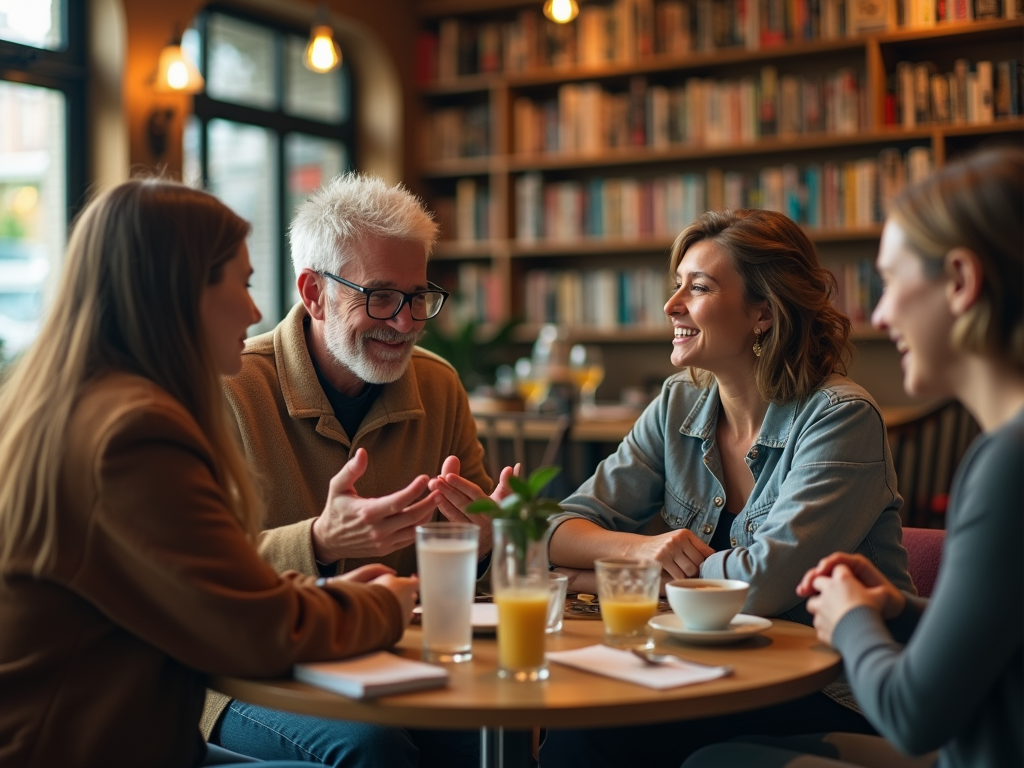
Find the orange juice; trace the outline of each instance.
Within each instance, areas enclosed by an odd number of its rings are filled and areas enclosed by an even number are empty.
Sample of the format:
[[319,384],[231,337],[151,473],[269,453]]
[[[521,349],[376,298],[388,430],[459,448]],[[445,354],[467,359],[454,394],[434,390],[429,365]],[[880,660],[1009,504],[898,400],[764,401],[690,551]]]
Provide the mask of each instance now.
[[542,589],[518,589],[504,590],[494,596],[498,609],[498,624],[497,633],[499,666],[508,669],[519,669],[541,667],[545,660],[545,642],[548,606],[550,590],[546,586]]
[[657,608],[657,601],[648,599],[641,595],[621,595],[612,600],[601,599],[600,608],[605,628],[610,635],[630,635],[641,631],[646,627],[648,620],[655,615]]

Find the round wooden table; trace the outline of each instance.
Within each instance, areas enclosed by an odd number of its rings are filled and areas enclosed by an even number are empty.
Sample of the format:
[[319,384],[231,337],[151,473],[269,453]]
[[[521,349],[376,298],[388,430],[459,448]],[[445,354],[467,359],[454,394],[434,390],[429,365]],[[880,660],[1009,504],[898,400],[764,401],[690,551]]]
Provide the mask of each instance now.
[[[712,716],[749,710],[798,698],[819,690],[840,675],[841,657],[817,641],[811,627],[775,619],[770,629],[738,644],[718,646],[686,645],[661,632],[655,632],[657,650],[707,664],[733,666],[734,674],[713,681],[660,691],[551,663],[548,681],[521,684],[496,677],[496,643],[493,637],[474,637],[472,662],[446,665],[451,675],[449,687],[357,702],[290,679],[259,680],[220,676],[212,678],[210,687],[231,697],[259,706],[322,717],[418,728],[482,729],[482,765],[527,765],[529,756],[529,730],[535,727],[568,728],[633,725]],[[602,622],[566,619],[562,631],[548,637],[548,650],[566,650],[602,642]],[[418,626],[408,628],[395,650],[402,655],[419,660],[421,653],[421,634]]]

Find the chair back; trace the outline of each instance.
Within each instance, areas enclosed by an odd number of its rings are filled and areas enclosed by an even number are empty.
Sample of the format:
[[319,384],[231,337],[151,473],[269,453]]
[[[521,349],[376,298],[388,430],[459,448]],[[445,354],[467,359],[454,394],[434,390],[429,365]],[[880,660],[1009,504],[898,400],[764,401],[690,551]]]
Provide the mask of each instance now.
[[[571,416],[564,414],[544,414],[521,412],[473,413],[477,426],[478,436],[484,448],[488,472],[496,483],[502,467],[522,464],[521,476],[525,478],[533,469],[558,463],[568,439],[572,422]],[[531,444],[537,450],[528,450]]]
[[940,567],[945,536],[945,530],[907,527],[903,529],[902,543],[908,553],[908,569],[912,580],[920,596],[929,597],[932,593]]
[[947,400],[904,422],[887,425],[887,432],[897,478],[898,489],[905,502],[900,513],[904,526],[933,527],[945,527],[944,519],[952,479],[959,462],[970,443],[981,430],[967,411],[956,400]]

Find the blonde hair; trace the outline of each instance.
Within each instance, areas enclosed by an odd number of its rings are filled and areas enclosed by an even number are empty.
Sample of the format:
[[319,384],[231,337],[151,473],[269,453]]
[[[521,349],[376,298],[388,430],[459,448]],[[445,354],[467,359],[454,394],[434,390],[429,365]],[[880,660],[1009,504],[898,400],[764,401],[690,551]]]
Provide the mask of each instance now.
[[[740,209],[734,212],[704,212],[676,237],[671,252],[671,270],[674,275],[687,250],[699,241],[708,240],[720,246],[730,257],[743,282],[746,302],[752,304],[767,303],[774,322],[761,339],[762,354],[755,362],[755,382],[762,399],[777,403],[806,397],[834,372],[844,374],[853,351],[848,339],[852,325],[848,318],[832,306],[836,290],[835,277],[820,265],[813,245],[801,228],[785,215],[771,210]],[[701,386],[709,386],[712,380],[711,372],[691,368],[689,372],[694,382]]]
[[224,265],[237,255],[250,226],[213,196],[176,183],[159,180],[130,180],[100,195],[87,206],[73,225],[62,276],[52,306],[36,341],[15,364],[0,389],[0,465],[5,473],[0,488],[0,568],[32,543],[41,542],[32,567],[37,575],[55,553],[59,515],[57,490],[66,431],[80,393],[89,382],[109,371],[124,371],[147,378],[173,396],[192,414],[211,444],[215,473],[233,512],[253,542],[259,532],[262,510],[233,432],[229,428],[220,381],[202,333],[199,306],[204,288],[221,280]]
[[972,251],[982,263],[984,275],[980,298],[966,313],[957,319],[952,331],[952,343],[956,349],[1009,362],[1019,371],[1024,371],[1024,149],[1006,147],[981,151],[944,167],[920,182],[908,188],[893,201],[890,217],[904,232],[908,246],[921,257],[927,274],[934,278],[942,273],[946,253],[960,246]]

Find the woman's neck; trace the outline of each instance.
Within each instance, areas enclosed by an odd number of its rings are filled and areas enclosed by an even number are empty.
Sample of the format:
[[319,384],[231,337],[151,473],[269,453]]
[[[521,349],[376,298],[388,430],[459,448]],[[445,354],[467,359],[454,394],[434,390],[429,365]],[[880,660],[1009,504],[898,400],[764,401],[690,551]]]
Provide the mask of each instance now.
[[954,394],[971,414],[986,433],[999,428],[1008,422],[1024,408],[1024,376],[1006,365],[986,357],[970,356],[964,361],[961,371],[953,385]]
[[718,379],[721,412],[719,418],[719,428],[726,427],[732,435],[749,437],[752,441],[758,435],[769,405],[761,396],[754,382],[750,380],[739,385]]

